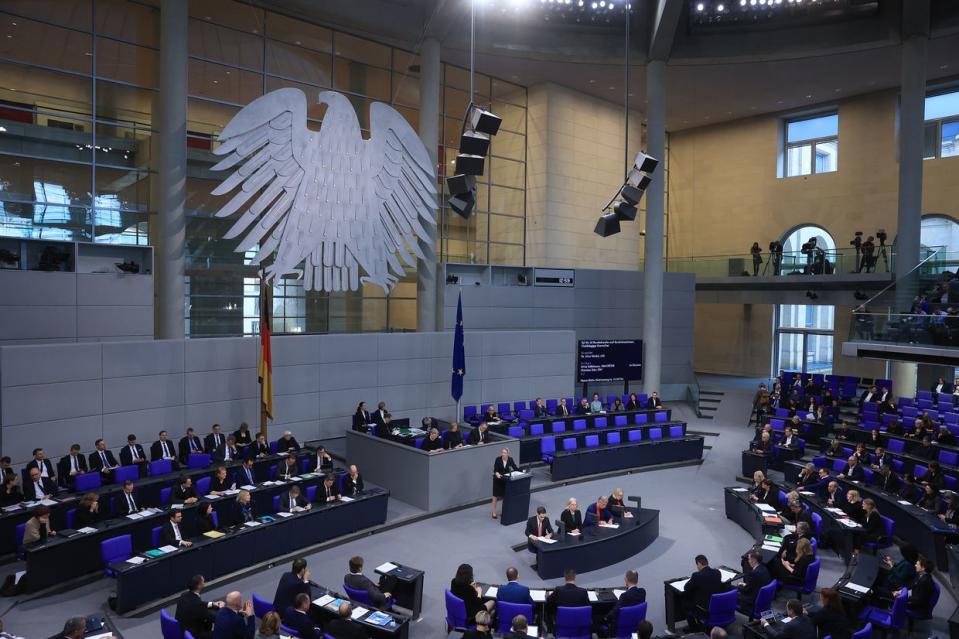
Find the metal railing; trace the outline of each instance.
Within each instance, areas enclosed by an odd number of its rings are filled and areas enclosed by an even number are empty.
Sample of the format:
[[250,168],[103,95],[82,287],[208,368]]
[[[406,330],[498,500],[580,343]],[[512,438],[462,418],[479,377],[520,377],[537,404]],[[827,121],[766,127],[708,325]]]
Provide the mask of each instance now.
[[890,272],[894,270],[894,255],[889,247],[877,248],[872,260],[864,260],[861,254],[851,248],[826,250],[818,249],[810,251],[789,251],[778,253],[763,252],[755,256],[749,253],[706,256],[674,257],[666,259],[666,270],[674,272],[691,272],[702,277],[827,275],[844,275],[861,272]]

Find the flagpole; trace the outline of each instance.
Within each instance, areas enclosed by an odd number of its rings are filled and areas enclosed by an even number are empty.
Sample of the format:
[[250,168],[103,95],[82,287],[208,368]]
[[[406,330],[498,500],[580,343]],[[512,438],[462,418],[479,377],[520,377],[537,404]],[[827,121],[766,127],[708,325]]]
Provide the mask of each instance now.
[[[264,391],[263,386],[266,380],[259,375],[259,358],[257,371],[260,390],[259,396],[260,418],[260,432],[268,441],[268,418],[266,406],[262,399],[264,395]],[[269,303],[265,289],[265,278],[262,270],[259,275],[259,281],[260,289],[259,294],[260,304]],[[263,329],[262,323],[267,316],[261,307],[260,312],[260,325],[259,329],[260,335],[260,340],[259,349],[263,349],[262,333]]]

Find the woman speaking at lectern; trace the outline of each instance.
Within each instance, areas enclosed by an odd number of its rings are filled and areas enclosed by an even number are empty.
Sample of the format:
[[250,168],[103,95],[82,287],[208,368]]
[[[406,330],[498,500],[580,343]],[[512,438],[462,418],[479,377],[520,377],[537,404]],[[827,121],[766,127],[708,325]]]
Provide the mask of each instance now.
[[496,520],[497,516],[496,506],[498,498],[504,497],[506,487],[505,476],[513,471],[520,471],[512,457],[508,448],[503,448],[500,455],[495,461],[494,464],[492,507],[492,518]]

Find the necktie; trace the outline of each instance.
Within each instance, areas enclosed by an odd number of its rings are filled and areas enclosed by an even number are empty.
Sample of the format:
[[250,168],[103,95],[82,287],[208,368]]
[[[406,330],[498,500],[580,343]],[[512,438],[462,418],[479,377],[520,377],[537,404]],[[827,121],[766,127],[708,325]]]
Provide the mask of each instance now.
[[130,446],[131,454],[131,458],[134,460],[138,459],[138,457],[136,449],[134,446]]
[[178,542],[182,540],[179,529],[177,524],[173,523],[173,529],[175,534],[175,538]]
[[249,468],[245,468],[246,475],[247,475],[249,485],[254,483],[253,478],[251,472]]
[[219,447],[220,443],[220,437],[219,435],[215,435],[215,446],[218,447]]
[[38,466],[41,472],[41,477],[47,477],[48,475],[46,464],[42,461],[38,461]]
[[100,455],[102,462],[104,468],[107,468],[109,465],[104,451],[100,451]]
[[128,493],[127,496],[129,511],[132,512],[136,511],[136,506],[135,502],[131,493]]
[[190,441],[190,448],[191,452],[195,452],[196,450],[196,443],[194,438],[190,438],[189,443]]
[[37,499],[44,499],[45,495],[43,488],[42,482],[38,481],[35,484],[35,495]]
[[71,460],[72,468],[73,471],[78,471],[78,464],[77,457],[75,456],[71,456]]
[[293,497],[291,497],[290,500],[290,511],[292,512],[295,506],[295,501]]
[[537,535],[538,537],[542,537],[542,521],[538,519],[537,530]]

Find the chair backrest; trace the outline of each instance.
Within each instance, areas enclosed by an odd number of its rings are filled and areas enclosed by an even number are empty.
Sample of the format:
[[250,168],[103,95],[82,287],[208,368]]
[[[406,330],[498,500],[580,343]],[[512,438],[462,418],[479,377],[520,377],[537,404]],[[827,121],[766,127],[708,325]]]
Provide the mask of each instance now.
[[282,623],[280,625],[280,634],[293,637],[300,637],[299,633],[294,629]]
[[710,598],[706,621],[707,626],[717,626],[724,627],[733,623],[736,619],[736,612],[738,591],[734,589],[724,593],[713,594]]
[[585,431],[587,428],[587,424],[585,419],[577,419],[573,421],[573,431]]
[[447,589],[445,592],[446,618],[446,623],[449,628],[460,627],[467,627],[466,609],[464,601],[454,595]]
[[599,436],[594,434],[595,435],[585,435],[585,447],[590,448],[595,448],[599,446]]
[[471,417],[475,416],[477,413],[477,407],[474,405],[468,405],[464,407],[463,416],[465,421],[469,421]]
[[908,588],[902,588],[898,597],[894,598],[890,613],[889,622],[890,628],[895,629],[901,628],[905,620],[905,615],[907,607],[908,593]]
[[788,500],[787,495],[784,491],[778,489],[778,495],[777,493],[778,500],[781,506],[784,507],[786,506]]
[[172,493],[172,487],[165,487],[160,489],[159,494],[159,505],[164,506],[168,505],[170,501]]
[[566,422],[562,420],[555,420],[551,425],[553,433],[560,433],[566,431]]
[[939,453],[939,463],[950,466],[955,466],[959,465],[959,453],[954,452],[950,451],[942,450]]
[[[211,514],[212,522],[213,520],[214,527],[218,529],[219,527],[218,513],[214,510]],[[309,488],[306,490],[309,491]]]
[[555,436],[545,436],[540,440],[541,446],[541,454],[551,454],[555,452]]
[[547,399],[545,403],[548,412],[554,412],[558,406],[558,399]]
[[280,511],[280,495],[274,495],[272,499],[272,511],[275,513]]
[[164,609],[161,608],[160,614],[161,626],[161,631],[163,639],[183,639],[184,635],[180,625],[178,621]]
[[662,429],[657,427],[655,428],[649,428],[649,439],[653,440],[662,438]]
[[513,409],[513,413],[518,414],[522,411],[527,410],[527,403],[524,401],[517,401],[512,403]]
[[814,592],[817,586],[821,565],[821,560],[817,557],[807,568],[805,575],[803,590],[808,593]]
[[17,547],[23,546],[23,541],[25,534],[26,523],[22,523],[15,526],[15,540]]
[[762,613],[771,609],[773,601],[776,595],[776,589],[778,586],[778,581],[773,579],[765,586],[759,589],[755,599],[752,617],[757,619]]
[[606,406],[611,409],[613,406],[617,397],[617,395],[616,395],[611,394],[606,396]]
[[536,436],[543,435],[544,431],[544,423],[534,423],[530,425],[530,435]]
[[771,418],[769,421],[770,425],[772,426],[774,430],[780,430],[784,429],[785,425],[785,420],[780,418]]
[[123,535],[106,539],[101,542],[101,558],[105,566],[115,562],[126,560],[132,556],[132,536],[128,534]]
[[197,494],[201,496],[206,496],[209,492],[212,479],[210,476],[200,478],[196,481],[195,486]]
[[924,465],[920,464],[915,464],[914,466],[913,473],[916,479],[919,479],[925,476],[928,471],[928,467]]
[[139,467],[135,465],[128,466],[119,466],[114,472],[114,479],[115,483],[120,484],[128,480],[131,481],[136,481],[139,477]]
[[594,428],[603,428],[607,427],[607,417],[597,417],[594,421]]
[[627,415],[616,415],[614,418],[614,425],[618,427],[623,427],[628,424]]
[[71,508],[66,511],[66,528],[73,529],[74,527],[76,508]]
[[515,413],[520,419],[527,420],[534,418],[534,411],[529,409],[520,409]]
[[834,472],[840,473],[844,470],[847,463],[845,459],[840,458],[834,460],[832,467]]
[[498,414],[502,416],[506,416],[510,414],[511,410],[511,405],[508,403],[497,403],[497,410]]
[[634,424],[644,424],[648,423],[648,413],[636,413],[634,419]]
[[895,472],[900,474],[904,471],[905,465],[904,461],[900,459],[891,459],[893,469]]
[[683,425],[670,425],[668,431],[669,437],[683,437],[684,433],[683,432]]
[[895,528],[895,523],[893,519],[884,515],[880,515],[880,518],[883,524],[884,528],[883,535],[890,539],[893,537]]
[[668,414],[664,411],[657,411],[654,416],[654,422],[659,423],[664,423],[668,421]]
[[344,591],[351,600],[368,605],[373,605],[372,601],[367,590],[354,589],[349,587],[345,584],[343,584]]
[[648,602],[645,602],[631,606],[620,608],[616,623],[615,636],[620,639],[627,639],[632,637],[632,634],[636,629],[638,623],[646,618]]
[[607,434],[607,445],[613,445],[621,443],[621,436],[620,432],[614,431]]
[[254,592],[252,595],[252,600],[255,616],[259,618],[263,617],[268,613],[273,610],[272,602],[266,600],[261,598]]
[[162,526],[151,527],[151,543],[153,548],[158,548],[161,544],[161,535],[163,530]]
[[480,407],[480,413],[484,415],[490,406],[494,406],[495,405],[491,403],[487,403],[485,404],[481,404]]
[[556,618],[556,629],[555,636],[571,639],[589,639],[591,635],[592,607],[588,606],[568,607],[561,606],[557,607]]
[[872,639],[872,624],[868,622],[865,626],[858,631],[852,634],[851,639]]
[[509,426],[508,429],[508,436],[518,438],[524,436],[524,430],[522,426]]
[[533,619],[533,608],[532,604],[520,604],[501,601],[496,601],[496,607],[498,623],[497,631],[503,634],[510,632],[512,620],[516,615],[524,615],[529,622]]
[[208,467],[211,462],[211,455],[204,453],[194,453],[189,455],[187,464],[189,469],[199,469]]
[[75,490],[78,492],[85,492],[95,490],[102,485],[101,473],[97,472],[90,472],[81,474],[75,476],[74,483]]
[[563,450],[568,451],[577,449],[577,441],[575,437],[568,437],[562,440]]
[[642,440],[642,430],[638,429],[628,430],[627,436],[627,440],[630,442],[638,441]]
[[149,475],[153,476],[171,473],[173,472],[172,460],[156,460],[149,463]]

